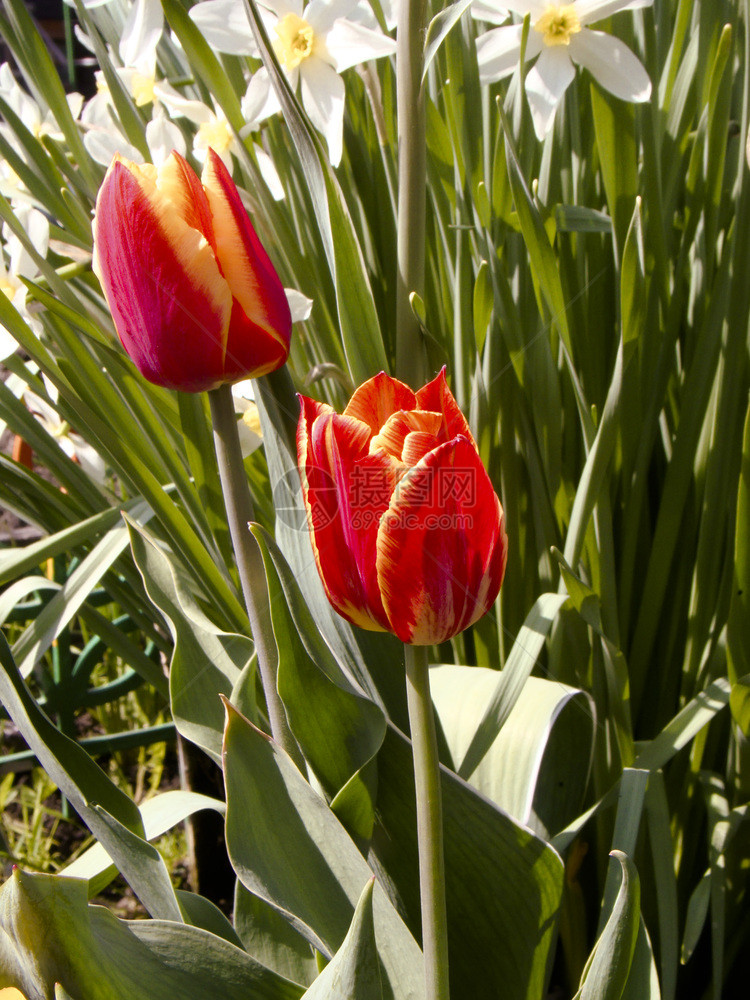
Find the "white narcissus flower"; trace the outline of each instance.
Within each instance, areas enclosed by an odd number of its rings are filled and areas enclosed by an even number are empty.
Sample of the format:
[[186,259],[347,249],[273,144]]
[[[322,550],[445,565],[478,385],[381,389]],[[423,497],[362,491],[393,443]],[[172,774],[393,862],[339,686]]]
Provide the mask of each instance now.
[[[348,19],[355,10],[358,0],[313,0],[305,7],[302,0],[262,0],[260,11],[276,53],[293,89],[300,83],[302,103],[314,126],[326,137],[331,164],[338,165],[342,154],[344,99],[344,84],[340,75],[344,70],[360,63],[392,54],[396,51],[396,42],[380,31]],[[236,0],[205,0],[191,8],[190,14],[208,42],[220,51],[257,56],[258,52],[249,23],[238,15]],[[279,111],[280,107],[266,69],[262,68],[253,76],[242,104],[243,114],[250,123],[257,123]]]
[[[33,279],[39,275],[37,265],[20,240],[5,223],[2,229],[5,254],[7,254],[7,265],[4,259],[4,254],[0,250],[0,292],[6,295],[22,318],[37,335],[41,332],[41,324],[30,313],[26,304],[27,290],[21,278]],[[27,234],[33,246],[40,256],[46,257],[49,240],[49,223],[46,217],[37,209],[27,204],[13,203],[14,213]],[[18,345],[14,337],[0,326],[0,360],[7,358],[17,349]]]
[[[565,4],[538,0],[503,0],[503,6],[523,19],[528,14],[531,22],[525,54],[526,61],[538,58],[526,76],[525,87],[537,136],[542,139],[551,127],[557,106],[575,74],[574,63],[586,68],[600,85],[620,99],[635,102],[647,101],[651,93],[651,81],[639,59],[619,40],[603,32],[590,30],[586,25],[604,19],[617,12],[650,6],[654,0],[575,0]],[[489,83],[510,75],[519,61],[523,24],[517,23],[491,29],[477,39],[477,52],[481,82]]]
[[[13,374],[8,380],[7,385],[18,399],[22,401],[27,409],[56,441],[65,454],[80,465],[89,477],[101,484],[105,484],[108,478],[105,462],[95,449],[73,430],[67,422],[61,418],[56,408],[59,391],[43,373],[42,378],[47,395],[46,399],[31,390],[25,380]],[[35,364],[28,365],[31,374],[39,373]]]

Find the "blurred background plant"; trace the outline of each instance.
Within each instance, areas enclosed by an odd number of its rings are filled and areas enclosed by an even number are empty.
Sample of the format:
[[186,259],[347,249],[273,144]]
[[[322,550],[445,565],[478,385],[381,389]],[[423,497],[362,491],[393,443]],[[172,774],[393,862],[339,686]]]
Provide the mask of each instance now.
[[[382,958],[393,939],[407,959],[386,959],[384,995],[419,995],[408,968],[419,932],[400,729],[406,730],[401,652],[389,637],[357,633],[332,614],[320,588],[304,527],[294,453],[295,387],[342,409],[354,387],[383,368],[415,385],[444,364],[505,509],[511,552],[496,612],[430,654],[444,764],[500,808],[491,807],[460,780],[445,776],[452,994],[459,997],[575,995],[582,974],[599,996],[732,997],[747,983],[750,925],[747,901],[750,627],[750,426],[747,421],[750,205],[746,153],[750,74],[748,4],[717,0],[597,5],[604,29],[639,58],[653,86],[648,101],[634,105],[613,97],[580,68],[542,130],[527,101],[535,4],[510,4],[514,18],[478,3],[433,10],[425,48],[426,235],[423,283],[407,285],[410,334],[396,298],[398,135],[392,10],[384,4],[317,5],[301,35],[334,29],[355,58],[298,80],[276,22],[307,11],[220,0],[75,2],[76,40],[96,66],[96,93],[76,97],[21,0],[4,0],[0,27],[10,59],[0,73],[0,210],[4,225],[2,428],[32,449],[32,465],[0,455],[0,504],[36,531],[30,544],[0,551],[0,602],[8,645],[2,700],[33,751],[117,864],[93,850],[72,865],[95,897],[119,869],[149,914],[180,926],[183,969],[201,927],[203,955],[221,938],[244,950],[211,974],[245,982],[247,953],[269,970],[267,996],[300,996],[318,975],[313,950],[328,959],[341,947],[369,868],[339,837],[348,830],[398,904],[399,917],[375,927]],[[173,147],[198,164],[211,144],[226,161],[284,284],[313,301],[295,328],[289,368],[256,384],[251,422],[264,442],[244,459],[264,548],[282,699],[317,792],[269,752],[235,713],[225,725],[219,693],[263,729],[266,725],[218,487],[206,402],[146,384],[121,351],[90,263],[92,204],[112,154],[159,163]],[[226,836],[237,882],[232,927],[171,884],[146,842],[205,807],[223,815],[222,744],[237,751],[225,760]],[[27,867],[55,871],[51,840],[62,804],[44,814],[49,781],[37,771],[25,787],[3,778],[12,823],[3,827],[8,853],[22,850]],[[517,49],[509,78],[483,83],[475,40],[498,22],[514,26]],[[207,761],[208,780],[165,790],[162,749],[166,726]],[[106,739],[120,793],[104,789],[81,756],[50,733],[25,691],[82,747]],[[294,854],[321,849],[333,875],[291,885],[281,847],[295,828]],[[365,895],[345,950],[364,959]],[[19,911],[40,889],[18,877],[5,894]],[[341,159],[330,119],[320,112],[326,102],[343,110]],[[145,746],[135,765],[116,748],[125,733]],[[616,931],[629,945],[602,967]],[[348,883],[330,846],[358,873]]]

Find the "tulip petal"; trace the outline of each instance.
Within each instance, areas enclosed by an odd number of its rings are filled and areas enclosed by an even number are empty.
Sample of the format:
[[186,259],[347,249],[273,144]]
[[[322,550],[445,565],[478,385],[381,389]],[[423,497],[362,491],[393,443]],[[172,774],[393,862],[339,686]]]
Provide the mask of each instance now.
[[381,597],[391,628],[402,641],[415,644],[433,644],[447,640],[480,618],[494,602],[502,582],[507,554],[507,540],[502,509],[473,443],[461,436],[431,451],[401,482],[379,526],[376,565]]
[[417,398],[410,388],[398,380],[381,372],[357,388],[344,411],[344,415],[354,417],[366,423],[373,433],[378,433],[391,415],[400,410],[411,410],[417,408]]
[[[367,452],[367,444],[371,435],[370,427],[355,418],[337,415],[324,405],[301,397],[303,407],[298,430],[298,455],[311,539],[318,569],[330,602],[341,615],[354,624],[370,630],[385,630],[388,626],[378,591],[374,556],[379,516],[387,508],[392,488],[388,488],[382,460],[375,480],[369,482],[367,473],[360,473],[361,491],[357,494],[357,476],[351,477],[357,461],[364,459],[374,468],[378,460],[371,462]],[[374,483],[376,489],[372,498],[363,491]]]
[[417,431],[426,433],[433,441],[432,447],[436,447],[440,442],[436,436],[441,427],[442,421],[441,413],[424,410],[402,410],[391,415],[383,426],[378,434],[371,439],[369,447],[371,453],[381,448],[395,458],[401,460],[405,441],[408,435]]
[[234,297],[249,321],[247,329],[243,330],[236,309],[231,328],[233,336],[227,347],[238,370],[253,371],[256,376],[272,370],[287,356],[291,335],[291,314],[283,286],[255,232],[228,171],[217,154],[210,148],[201,178],[212,215],[218,261]]
[[211,246],[200,232],[189,226],[157,188],[155,168],[114,161],[99,192],[94,225],[95,266],[123,345],[143,375],[158,385],[194,392],[209,388],[221,383],[227,328],[232,308],[232,294],[218,267]]
[[442,427],[438,435],[440,443],[444,443],[460,435],[466,437],[470,442],[475,443],[467,421],[460,409],[447,384],[445,373],[445,366],[436,377],[417,392],[416,397],[419,408],[423,410],[435,411],[442,414],[443,420]]

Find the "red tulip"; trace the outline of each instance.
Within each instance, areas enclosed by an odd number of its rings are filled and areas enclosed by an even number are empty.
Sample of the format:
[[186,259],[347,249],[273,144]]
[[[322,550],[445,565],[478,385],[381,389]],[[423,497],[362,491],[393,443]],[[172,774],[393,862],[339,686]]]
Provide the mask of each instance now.
[[303,397],[297,436],[298,460],[312,544],[320,576],[332,605],[347,620],[366,629],[392,631],[404,642],[421,645],[444,642],[478,620],[496,600],[504,573],[508,549],[503,510],[484,468],[467,423],[448,388],[443,371],[415,394],[406,384],[381,373],[358,388],[341,416],[328,405]]
[[291,315],[283,287],[248,218],[235,185],[219,157],[210,150],[200,179],[176,151],[159,167],[133,164],[117,156],[108,170],[97,199],[94,229],[94,264],[124,348],[146,379],[159,385],[195,393],[225,383],[270,372],[285,363],[289,351]]

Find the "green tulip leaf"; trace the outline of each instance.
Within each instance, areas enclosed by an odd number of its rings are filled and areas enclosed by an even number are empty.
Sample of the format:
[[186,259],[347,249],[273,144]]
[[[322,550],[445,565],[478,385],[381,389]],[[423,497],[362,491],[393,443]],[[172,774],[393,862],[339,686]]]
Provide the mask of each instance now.
[[[475,1000],[536,1000],[545,995],[548,966],[563,889],[564,869],[559,855],[540,838],[507,815],[454,774],[442,768],[442,784],[450,974],[453,996],[470,996]],[[379,758],[378,819],[373,839],[373,852],[394,884],[412,926],[418,928],[420,909],[413,768],[410,743],[390,725]]]
[[172,715],[180,733],[212,756],[216,762],[220,761],[224,715],[219,695],[229,696],[253,654],[253,643],[245,636],[221,631],[212,624],[199,607],[191,592],[190,585],[177,560],[150,534],[132,524],[130,537],[134,560],[142,575],[147,594],[166,618],[175,644],[170,670],[170,688]]
[[239,948],[214,934],[185,924],[154,920],[120,921],[108,909],[88,904],[85,881],[57,876],[24,873],[17,869],[0,891],[0,986],[16,986],[28,997],[49,997],[56,982],[69,995],[94,1000],[175,1000],[203,1000],[207,997],[221,996],[223,1000],[245,1000],[249,996],[262,1000],[297,1000],[303,991],[257,963]]
[[[139,806],[146,838],[149,842],[160,836],[201,809],[212,809],[223,814],[226,808],[222,801],[193,792],[182,790],[170,790],[148,799]],[[63,869],[62,873],[67,877],[88,879],[90,897],[100,894],[116,875],[117,870],[102,844],[96,843]]]
[[492,745],[507,720],[533,669],[555,617],[565,600],[560,594],[548,593],[540,596],[529,613],[518,635],[504,668],[500,673],[494,671],[495,689],[481,716],[477,721],[469,743],[461,749],[461,756],[452,758],[461,762],[457,770],[461,777],[468,780]]
[[235,888],[233,915],[234,925],[246,951],[259,962],[290,981],[309,987],[319,972],[314,951],[308,940],[299,933],[279,911],[275,909],[265,900],[248,891],[238,878]]
[[581,984],[575,1000],[619,1000],[623,996],[630,973],[640,931],[640,886],[637,871],[629,857],[620,851],[613,851],[612,856],[619,862],[622,871],[620,887],[609,918],[593,950],[583,974]]
[[279,658],[277,685],[291,728],[305,756],[328,793],[334,796],[363,765],[377,753],[385,734],[385,721],[382,711],[371,701],[355,692],[320,635],[286,562],[272,539],[257,525],[252,530],[261,550],[268,580],[270,610]]
[[[224,762],[227,797],[226,838],[230,859],[240,880],[249,891],[270,903],[323,954],[332,957],[344,941],[363,886],[373,874],[361,854],[324,799],[311,788],[289,758],[266,736],[228,705],[224,747]],[[420,949],[380,886],[375,887],[373,903],[375,934],[383,975],[383,993],[386,1000],[415,1000],[423,995],[422,960]]]
[[[541,678],[530,677],[526,682],[498,735],[468,782],[522,824],[529,826],[542,836],[548,837],[562,829],[577,815],[583,804],[593,752],[595,713],[593,702],[583,691]],[[436,710],[451,753],[460,759],[497,688],[498,672],[490,669],[447,665],[430,669],[430,679]]]
[[305,1000],[382,1000],[383,994],[374,927],[373,908],[374,876],[366,885],[355,910],[350,928],[339,950],[330,962],[304,995]]

